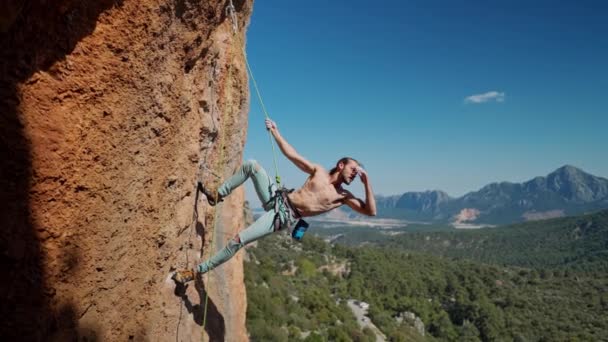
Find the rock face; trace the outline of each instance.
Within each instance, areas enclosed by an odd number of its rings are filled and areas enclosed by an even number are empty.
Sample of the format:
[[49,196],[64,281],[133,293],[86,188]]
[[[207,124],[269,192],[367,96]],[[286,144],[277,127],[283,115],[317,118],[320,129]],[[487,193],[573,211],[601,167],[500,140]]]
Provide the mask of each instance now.
[[[234,0],[239,30],[234,35],[232,23],[226,16],[226,1],[160,0],[143,1],[59,0],[53,2],[10,0],[0,18],[0,159],[0,192],[2,232],[0,239],[0,263],[2,267],[0,336],[5,340],[153,340],[200,341],[205,334],[212,340],[246,341],[245,320],[246,304],[241,255],[203,278],[203,282],[179,292],[169,278],[173,268],[191,267],[220,248],[243,227],[243,191],[236,191],[217,208],[210,208],[202,198],[195,203],[197,179],[214,186],[233,171],[240,165],[246,135],[249,94],[243,53],[244,33],[252,8],[252,0]],[[205,319],[205,294],[209,295]]]

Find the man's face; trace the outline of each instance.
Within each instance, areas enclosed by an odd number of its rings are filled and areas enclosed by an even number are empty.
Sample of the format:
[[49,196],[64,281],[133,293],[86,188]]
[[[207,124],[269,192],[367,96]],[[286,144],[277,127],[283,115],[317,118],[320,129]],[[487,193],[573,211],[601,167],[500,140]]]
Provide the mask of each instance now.
[[359,167],[358,163],[352,160],[349,160],[344,166],[341,173],[344,183],[349,184],[356,178],[357,174],[357,168]]

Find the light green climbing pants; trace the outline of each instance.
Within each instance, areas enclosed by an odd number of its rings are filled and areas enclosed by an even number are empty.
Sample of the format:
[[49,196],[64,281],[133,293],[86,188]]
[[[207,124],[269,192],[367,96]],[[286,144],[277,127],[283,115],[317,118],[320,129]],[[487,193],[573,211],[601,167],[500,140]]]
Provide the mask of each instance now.
[[[235,238],[228,241],[227,245],[212,257],[197,266],[197,271],[204,274],[230,259],[235,253],[245,245],[261,238],[274,232],[274,220],[277,213],[275,210],[275,200],[274,196],[276,189],[276,185],[272,182],[264,169],[254,160],[248,160],[238,169],[236,173],[223,183],[218,190],[220,197],[226,197],[236,188],[241,185],[250,177],[253,182],[255,190],[266,212],[251,225],[238,234],[240,242]],[[282,229],[294,223],[298,219],[291,215],[283,202],[279,200],[278,212]]]

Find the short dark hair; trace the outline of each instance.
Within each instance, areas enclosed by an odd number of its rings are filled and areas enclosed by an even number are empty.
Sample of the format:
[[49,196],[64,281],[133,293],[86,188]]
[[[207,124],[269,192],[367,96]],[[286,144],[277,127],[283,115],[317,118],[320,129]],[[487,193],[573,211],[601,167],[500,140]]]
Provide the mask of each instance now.
[[343,157],[336,162],[336,166],[330,170],[329,174],[333,174],[338,171],[338,164],[343,163],[343,164],[347,164],[349,161],[353,161],[360,165],[360,166],[363,165],[356,160],[356,159],[349,157]]

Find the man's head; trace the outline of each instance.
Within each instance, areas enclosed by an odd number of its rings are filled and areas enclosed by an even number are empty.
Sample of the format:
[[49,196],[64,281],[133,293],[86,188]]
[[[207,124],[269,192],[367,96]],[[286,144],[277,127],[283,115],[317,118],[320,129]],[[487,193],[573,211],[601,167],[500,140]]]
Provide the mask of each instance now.
[[360,163],[356,160],[352,158],[348,157],[344,157],[337,162],[335,167],[330,170],[330,175],[338,174],[338,179],[344,183],[349,184],[356,178],[358,171],[356,170],[360,167]]

